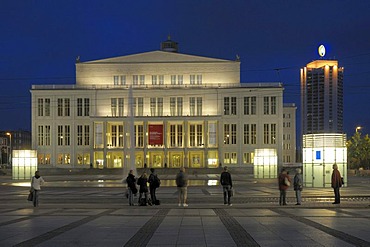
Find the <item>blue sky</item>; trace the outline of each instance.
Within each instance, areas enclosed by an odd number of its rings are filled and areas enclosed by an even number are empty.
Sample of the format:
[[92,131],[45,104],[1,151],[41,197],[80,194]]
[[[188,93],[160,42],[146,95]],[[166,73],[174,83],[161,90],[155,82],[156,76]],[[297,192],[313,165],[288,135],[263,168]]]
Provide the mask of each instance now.
[[[271,0],[262,1],[204,0],[195,1],[161,0],[152,1],[98,0],[81,1],[77,0],[47,0],[43,1],[31,0],[1,0],[0,5],[0,81],[2,88],[0,92],[0,130],[30,129],[31,115],[30,93],[31,85],[40,84],[75,84],[75,57],[80,56],[82,61],[86,61],[150,51],[159,49],[160,42],[166,40],[168,34],[179,43],[181,53],[234,60],[237,54],[241,59],[241,82],[264,82],[281,81],[285,84],[284,102],[300,104],[299,69],[312,60],[318,59],[317,48],[321,43],[327,46],[327,59],[339,59],[339,65],[344,67],[344,101],[345,105],[344,120],[345,133],[352,135],[357,125],[364,126],[363,133],[370,133],[370,16],[368,12],[370,8],[370,1],[342,0],[319,1]],[[298,122],[300,116],[298,107]]]

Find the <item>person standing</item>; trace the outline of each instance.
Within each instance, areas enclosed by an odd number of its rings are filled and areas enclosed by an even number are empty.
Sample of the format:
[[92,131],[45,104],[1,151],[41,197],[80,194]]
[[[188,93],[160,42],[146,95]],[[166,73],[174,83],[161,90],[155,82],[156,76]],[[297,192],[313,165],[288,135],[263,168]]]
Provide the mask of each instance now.
[[290,178],[286,170],[285,171],[284,167],[279,175],[278,180],[280,194],[279,205],[287,205],[286,198],[286,191],[289,187],[291,182]]
[[228,171],[228,167],[226,166],[224,166],[223,171],[221,174],[220,179],[220,184],[221,184],[223,188],[224,204],[225,205],[227,205],[232,206],[231,202],[232,190],[232,180],[231,175]]
[[178,206],[188,207],[187,200],[187,191],[188,181],[187,176],[185,173],[185,168],[182,167],[176,177],[176,183],[178,191]]
[[[139,197],[138,201],[140,206],[146,206],[148,202],[148,184],[147,186],[148,180],[147,173],[145,172],[143,172],[141,176],[139,178],[137,182],[138,185],[140,186],[139,191]],[[144,195],[144,201],[142,200],[143,198]]]
[[301,192],[303,188],[303,180],[300,167],[299,169],[298,167],[296,170],[296,173],[293,180],[294,190],[295,190],[296,198],[297,202],[296,205],[301,205],[302,201],[301,196]]
[[151,173],[148,180],[149,184],[149,189],[152,203],[156,205],[157,204],[158,204],[156,196],[156,190],[160,185],[160,181],[157,175],[156,173],[155,175],[155,170],[156,169],[152,168],[150,169]]
[[39,205],[39,192],[41,189],[41,185],[43,185],[45,181],[44,180],[41,176],[40,177],[39,171],[35,171],[35,175],[31,178],[31,191],[33,191],[33,206],[36,207]]
[[134,206],[134,200],[133,198],[134,196],[137,192],[136,183],[136,179],[133,173],[133,170],[130,170],[127,178],[126,179],[127,186],[128,192],[129,205],[132,206]]
[[337,164],[333,164],[333,169],[331,181],[331,186],[334,190],[335,201],[331,204],[340,204],[340,191],[339,191],[343,184],[342,182],[342,178],[340,172],[339,172]]

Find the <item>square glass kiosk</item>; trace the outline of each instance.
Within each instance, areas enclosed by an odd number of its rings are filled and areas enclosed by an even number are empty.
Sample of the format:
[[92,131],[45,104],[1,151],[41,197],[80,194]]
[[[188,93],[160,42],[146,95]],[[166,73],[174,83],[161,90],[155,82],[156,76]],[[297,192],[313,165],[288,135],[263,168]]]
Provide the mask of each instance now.
[[16,180],[25,179],[31,179],[37,169],[37,150],[13,150],[12,155],[12,179]]
[[327,133],[329,134],[311,134],[303,135],[303,178],[305,187],[331,187],[331,179],[333,168],[332,169],[333,164],[337,164],[340,173],[344,180],[344,186],[347,186],[347,157],[346,138],[345,134]]
[[277,178],[277,159],[278,161],[277,153],[276,149],[255,149],[254,164],[254,178]]

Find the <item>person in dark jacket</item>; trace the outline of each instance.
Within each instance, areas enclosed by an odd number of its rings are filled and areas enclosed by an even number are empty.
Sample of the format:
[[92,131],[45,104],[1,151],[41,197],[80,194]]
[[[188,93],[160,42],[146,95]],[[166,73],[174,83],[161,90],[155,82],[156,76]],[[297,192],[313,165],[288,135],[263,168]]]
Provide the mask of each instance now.
[[340,204],[340,191],[339,191],[343,184],[342,182],[342,178],[340,172],[339,172],[337,164],[333,164],[333,169],[331,181],[331,186],[334,190],[335,200],[332,204]]
[[186,168],[182,167],[176,177],[176,184],[178,191],[178,206],[188,207],[187,200],[187,191],[188,181],[187,176],[185,173],[185,169]]
[[136,183],[136,179],[133,173],[133,170],[130,170],[127,178],[126,179],[128,194],[129,204],[130,206],[134,206],[133,196],[137,193]]
[[[146,206],[148,202],[148,184],[147,186],[148,180],[147,174],[148,173],[144,172],[143,173],[139,178],[137,182],[138,185],[140,186],[139,191],[139,197],[138,202],[139,200],[139,205]],[[142,200],[144,194],[145,201],[143,203]]]
[[301,194],[301,192],[303,188],[303,181],[302,177],[301,170],[302,169],[298,168],[296,169],[296,173],[293,180],[294,190],[295,190],[296,198],[297,202],[296,205],[301,205],[302,201]]
[[231,202],[232,186],[233,188],[231,175],[228,171],[228,170],[227,166],[224,166],[223,171],[221,174],[220,179],[220,184],[222,185],[223,189],[224,201],[224,205],[227,205],[232,206]]
[[159,179],[157,174],[155,174],[155,170],[156,169],[152,168],[150,169],[151,173],[148,180],[149,185],[149,189],[152,203],[156,204],[157,202],[156,194],[156,190],[160,185]]
[[278,182],[280,194],[279,205],[287,205],[286,198],[286,191],[289,187],[291,182],[291,180],[286,170],[283,168],[280,174],[279,173]]

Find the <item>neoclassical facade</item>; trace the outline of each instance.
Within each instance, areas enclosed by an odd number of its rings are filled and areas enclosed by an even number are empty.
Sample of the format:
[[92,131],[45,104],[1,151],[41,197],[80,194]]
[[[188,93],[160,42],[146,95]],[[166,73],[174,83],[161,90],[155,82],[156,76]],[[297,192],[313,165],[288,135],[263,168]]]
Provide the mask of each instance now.
[[233,61],[177,53],[177,43],[168,40],[162,43],[161,50],[86,62],[76,61],[76,85],[33,85],[31,90],[32,98],[32,147],[37,150],[39,167],[80,168],[92,166],[98,168],[121,168],[130,164],[133,155],[136,167],[176,168],[181,166],[194,168],[217,167],[223,165],[242,167],[253,164],[255,149],[275,149],[278,156],[278,163],[282,164],[283,122],[283,87],[281,83],[240,83],[240,60]]

